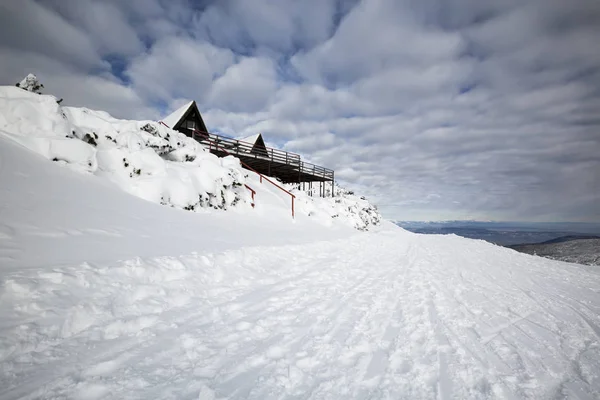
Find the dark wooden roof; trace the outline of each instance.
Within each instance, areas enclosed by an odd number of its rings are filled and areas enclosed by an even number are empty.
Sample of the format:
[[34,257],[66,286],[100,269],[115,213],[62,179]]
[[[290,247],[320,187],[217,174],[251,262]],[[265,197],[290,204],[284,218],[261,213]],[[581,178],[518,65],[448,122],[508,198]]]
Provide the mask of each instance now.
[[267,154],[267,148],[263,139],[262,134],[259,134],[257,140],[256,140],[252,149],[252,152],[258,154]]
[[183,122],[191,118],[195,119],[198,125],[198,130],[204,132],[208,132],[207,128],[199,111],[197,105],[194,100],[190,105],[185,113],[181,117],[172,127],[172,129],[179,130]]

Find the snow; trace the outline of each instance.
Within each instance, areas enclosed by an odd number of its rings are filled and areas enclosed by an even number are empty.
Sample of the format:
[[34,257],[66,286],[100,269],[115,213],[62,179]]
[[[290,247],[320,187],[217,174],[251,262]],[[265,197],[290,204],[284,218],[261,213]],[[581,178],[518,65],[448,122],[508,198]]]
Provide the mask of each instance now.
[[21,81],[17,84],[17,87],[26,90],[30,92],[38,93],[38,95],[43,87],[39,82],[36,76],[35,75],[30,73]]
[[[341,399],[542,399],[595,399],[600,397],[600,269],[534,257],[480,241],[449,235],[418,235],[384,222],[363,233],[353,228],[354,219],[329,215],[356,206],[352,217],[373,206],[347,193],[332,202],[303,203],[308,196],[298,190],[298,218],[289,218],[290,197],[248,175],[247,183],[257,188],[257,207],[231,207],[227,212],[207,209],[190,212],[140,198],[97,171],[111,164],[96,153],[126,152],[127,157],[149,150],[138,122],[115,122],[107,115],[93,112],[97,147],[71,138],[90,147],[98,166],[85,170],[84,160],[48,161],[54,153],[40,151],[29,139],[48,144],[58,140],[53,130],[85,124],[72,112],[64,122],[38,115],[37,128],[25,135],[26,124],[19,124],[12,101],[0,100],[0,248],[0,399],[68,398],[73,399]],[[182,163],[140,155],[149,174],[169,173],[166,165]],[[219,169],[235,168],[235,159],[210,161],[217,175],[201,185],[215,184]],[[123,129],[116,145],[103,148],[104,134],[117,126]],[[181,182],[191,176],[176,168],[183,175],[165,182]],[[126,175],[123,182],[137,182]]]
[[83,108],[61,107],[52,96],[36,95],[13,87],[0,87],[0,133],[53,161],[63,163],[75,170],[100,176],[112,182],[127,192],[150,201],[180,208],[191,209],[210,207],[226,209],[240,203],[250,209],[250,196],[243,186],[245,179],[240,164],[220,159],[206,151],[200,144],[182,134],[151,121],[131,121],[115,119],[106,113]]
[[[257,194],[254,204],[267,202],[272,210],[273,203],[268,200],[274,196],[278,198],[279,205],[274,208],[284,208],[291,216],[291,199],[287,194],[260,182],[258,175],[242,169],[240,161],[233,157],[219,158],[212,154],[201,144],[181,133],[152,121],[135,121],[115,119],[105,112],[73,107],[61,107],[53,96],[34,94],[15,87],[0,87],[0,134],[42,155],[48,159],[82,173],[93,174],[110,182],[127,192],[148,201],[181,209],[201,212],[209,208],[226,210],[233,209],[243,212],[253,212],[251,193],[244,185],[249,185]],[[366,207],[348,198],[342,205],[332,198],[324,199],[314,198],[303,192],[297,194],[299,201],[312,207],[332,209],[325,224],[338,224],[354,226],[358,229],[367,229],[373,221],[367,221],[357,215]],[[315,215],[305,206],[299,210],[300,216]],[[170,116],[174,117],[186,111],[191,102]]]
[[258,139],[261,135],[260,133],[240,138],[237,139],[237,140],[251,144],[255,144]]
[[190,101],[179,108],[170,114],[162,120],[168,127],[173,127],[178,123],[179,123],[182,118],[192,105],[195,102],[191,101]]
[[325,239],[353,233],[347,224],[337,224],[316,234],[312,229],[322,227],[322,223],[310,217],[300,215],[294,220],[290,219],[289,200],[265,186],[258,186],[257,202],[255,210],[232,209],[227,212],[197,213],[165,207],[130,195],[109,181],[94,175],[75,173],[57,163],[52,163],[0,135],[0,249],[0,263],[3,272],[52,265],[81,263],[87,261],[103,262],[136,257],[148,257],[187,253],[203,250],[216,251],[237,248],[242,241],[252,246],[266,243],[283,244],[299,241],[311,241],[317,238]]
[[[379,225],[382,219],[376,207],[371,204],[363,197],[357,196],[350,192],[338,186],[334,187],[335,196],[328,201],[323,201],[318,198],[319,185],[317,183],[313,189],[300,190],[296,185],[289,184],[285,186],[298,198],[297,203],[297,209],[302,213],[330,225],[335,221],[339,221],[358,230],[368,230],[375,226]],[[331,195],[330,183],[324,183],[326,190],[327,196]]]

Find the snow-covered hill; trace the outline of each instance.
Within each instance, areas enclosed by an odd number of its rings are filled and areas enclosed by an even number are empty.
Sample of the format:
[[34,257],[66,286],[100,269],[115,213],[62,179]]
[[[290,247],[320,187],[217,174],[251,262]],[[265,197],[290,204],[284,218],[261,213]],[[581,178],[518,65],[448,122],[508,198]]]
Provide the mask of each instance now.
[[[266,184],[261,184],[257,175],[241,168],[239,160],[233,157],[218,158],[195,140],[154,121],[135,121],[115,119],[105,112],[73,107],[62,107],[54,96],[42,95],[16,87],[0,86],[0,134],[59,164],[83,173],[92,174],[111,182],[126,192],[152,202],[190,211],[203,211],[210,208],[226,210],[235,208],[247,212],[253,211],[249,186],[258,193],[255,204],[264,209],[275,213],[277,208],[291,209],[290,196]],[[299,214],[329,224],[345,224],[363,231],[379,223],[381,217],[376,209],[364,199],[350,195],[338,189],[338,199],[311,197],[306,193],[295,190]],[[20,85],[27,88],[36,88],[37,80],[31,74]],[[280,197],[281,201],[271,202],[265,200],[273,196]]]
[[[483,242],[453,236],[417,235],[386,222],[362,233],[350,225],[300,213],[294,222],[289,217],[288,200],[264,187],[255,209],[233,206],[228,211],[190,212],[134,197],[103,176],[73,171],[43,157],[17,144],[13,133],[0,134],[0,399],[551,399],[595,399],[600,397],[600,271],[596,268],[542,259]],[[217,168],[229,168],[213,160]]]

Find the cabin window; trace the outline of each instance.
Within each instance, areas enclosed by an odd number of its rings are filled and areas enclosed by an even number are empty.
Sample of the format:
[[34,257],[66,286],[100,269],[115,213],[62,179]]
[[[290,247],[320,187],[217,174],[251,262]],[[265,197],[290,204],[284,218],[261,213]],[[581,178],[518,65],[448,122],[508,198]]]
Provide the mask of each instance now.
[[185,128],[192,131],[196,129],[196,124],[194,120],[188,120],[186,121],[185,122]]

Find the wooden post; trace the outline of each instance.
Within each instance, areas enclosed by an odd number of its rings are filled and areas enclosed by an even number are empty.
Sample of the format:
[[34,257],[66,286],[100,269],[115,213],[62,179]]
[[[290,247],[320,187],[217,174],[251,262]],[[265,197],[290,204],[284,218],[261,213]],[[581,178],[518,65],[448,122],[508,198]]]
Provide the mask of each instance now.
[[335,197],[335,185],[334,172],[332,172],[332,197]]

